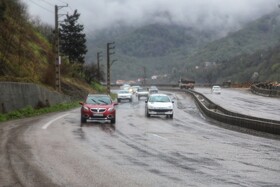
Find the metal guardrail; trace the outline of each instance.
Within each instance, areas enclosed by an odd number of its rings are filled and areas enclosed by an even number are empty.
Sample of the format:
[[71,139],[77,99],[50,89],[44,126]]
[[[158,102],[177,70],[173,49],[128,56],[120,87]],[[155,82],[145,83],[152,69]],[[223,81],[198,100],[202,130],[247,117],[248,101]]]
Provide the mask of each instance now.
[[259,95],[271,97],[280,97],[280,87],[279,89],[273,88],[269,89],[263,88],[261,88],[254,84],[255,85],[250,86],[252,87],[250,88],[252,93]]
[[261,118],[246,115],[233,112],[229,111],[218,105],[217,105],[211,101],[202,94],[194,91],[192,90],[187,90],[188,93],[192,95],[200,109],[205,115],[218,121],[232,125],[254,130],[268,133],[273,134],[280,135],[280,121]]

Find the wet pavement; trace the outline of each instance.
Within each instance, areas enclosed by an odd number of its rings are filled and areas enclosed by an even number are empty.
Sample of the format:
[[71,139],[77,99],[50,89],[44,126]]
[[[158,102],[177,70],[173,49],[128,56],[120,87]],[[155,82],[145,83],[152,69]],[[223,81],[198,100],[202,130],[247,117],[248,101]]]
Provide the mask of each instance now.
[[248,88],[242,89],[226,88],[222,89],[221,94],[212,94],[210,88],[195,88],[195,91],[199,92],[203,94],[212,101],[217,104],[231,111],[244,114],[246,115],[264,118],[276,120],[280,121],[280,98],[276,98],[263,96],[252,94]]
[[0,182],[0,186],[154,186],[265,186],[280,186],[280,142],[278,138],[274,139],[242,133],[217,126],[215,121],[205,119],[196,107],[191,97],[182,93],[168,93],[175,101],[175,108],[174,119],[170,119],[163,116],[146,118],[144,114],[145,98],[139,100],[135,97],[132,102],[122,102],[117,107],[117,120],[115,125],[107,123],[97,123],[89,122],[81,127],[79,109],[69,111],[61,113],[51,114],[40,117],[8,122],[0,124],[0,149]]

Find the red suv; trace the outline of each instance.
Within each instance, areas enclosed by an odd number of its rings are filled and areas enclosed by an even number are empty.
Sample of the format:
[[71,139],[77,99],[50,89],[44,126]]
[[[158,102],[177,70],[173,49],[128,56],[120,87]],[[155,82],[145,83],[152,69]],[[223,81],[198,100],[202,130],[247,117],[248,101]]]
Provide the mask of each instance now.
[[89,120],[102,121],[110,121],[113,125],[116,121],[116,114],[115,105],[117,105],[117,103],[113,102],[110,96],[108,95],[93,94],[89,94],[87,97],[85,102],[80,102],[81,106],[82,104],[81,111],[81,123],[86,123],[88,119]]

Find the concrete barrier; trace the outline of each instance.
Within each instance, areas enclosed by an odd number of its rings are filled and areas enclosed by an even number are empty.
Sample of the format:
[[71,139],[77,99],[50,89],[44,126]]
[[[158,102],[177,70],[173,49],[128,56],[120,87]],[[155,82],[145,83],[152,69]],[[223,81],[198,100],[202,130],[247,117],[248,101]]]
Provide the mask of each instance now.
[[31,106],[35,108],[40,107],[57,104],[59,103],[68,102],[71,100],[69,96],[64,95],[54,91],[51,91],[45,87],[30,83],[25,83],[5,82],[0,82],[0,113],[4,113],[9,112],[27,107],[27,106]]
[[197,92],[188,90],[187,93],[191,94],[195,100],[200,110],[207,116],[221,122],[245,128],[252,129],[258,131],[274,134],[280,135],[280,121],[273,120],[255,117],[237,113],[229,111],[218,105],[217,105],[211,101],[202,94]]
[[261,88],[254,84],[250,87],[251,92],[255,94],[269,97],[280,97],[280,88],[278,87],[273,88],[269,89]]

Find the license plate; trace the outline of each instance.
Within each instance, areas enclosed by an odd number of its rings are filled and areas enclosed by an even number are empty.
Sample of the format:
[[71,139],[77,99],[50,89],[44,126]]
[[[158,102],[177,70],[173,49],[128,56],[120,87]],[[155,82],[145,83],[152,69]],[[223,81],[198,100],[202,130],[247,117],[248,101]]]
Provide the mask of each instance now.
[[93,116],[103,116],[103,114],[93,114]]
[[157,112],[157,114],[161,115],[165,114],[165,112]]

